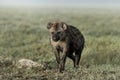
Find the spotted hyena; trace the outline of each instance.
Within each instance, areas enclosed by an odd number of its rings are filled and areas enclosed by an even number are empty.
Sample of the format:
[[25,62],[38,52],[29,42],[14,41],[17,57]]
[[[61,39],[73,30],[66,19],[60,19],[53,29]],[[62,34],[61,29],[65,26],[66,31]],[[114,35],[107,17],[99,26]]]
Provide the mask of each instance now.
[[73,61],[75,69],[76,68],[78,68],[80,59],[81,58],[81,54],[83,50],[84,46],[84,38],[81,32],[75,27],[71,25],[69,25],[64,22],[57,21],[52,23],[50,23],[52,22],[48,23],[47,28],[49,30],[50,36],[50,42],[53,47],[54,53],[56,58],[57,64],[58,62],[60,72],[62,72],[64,70],[66,59],[68,56]]

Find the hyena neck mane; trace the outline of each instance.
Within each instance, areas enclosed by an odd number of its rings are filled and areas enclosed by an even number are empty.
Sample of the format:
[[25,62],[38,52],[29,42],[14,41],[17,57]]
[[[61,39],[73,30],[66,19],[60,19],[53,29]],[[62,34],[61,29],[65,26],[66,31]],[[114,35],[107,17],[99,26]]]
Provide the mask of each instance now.
[[[80,30],[75,27],[71,25],[68,25],[68,27],[66,31],[66,34],[68,38],[71,43],[77,46],[79,46],[84,45],[80,42],[84,41],[84,38],[82,34],[80,31],[78,31]],[[79,43],[79,44],[78,45],[78,43]]]
[[[59,41],[65,41],[66,39],[69,39],[69,40],[74,42],[76,38],[75,37],[78,37],[79,38],[79,37],[82,37],[82,35],[81,32],[75,27],[74,26],[70,25],[67,26],[67,29],[62,32],[60,36],[60,40]],[[79,35],[78,35],[79,34]],[[80,34],[81,34],[81,35]],[[74,40],[74,41],[73,41]]]
[[62,32],[60,36],[60,40],[58,41],[65,41],[67,37],[67,30],[66,30]]
[[77,37],[80,36],[78,37],[82,36],[82,33],[79,31],[80,30],[75,27],[71,25],[68,25],[68,27],[66,31],[67,31],[68,35],[68,36],[73,37]]

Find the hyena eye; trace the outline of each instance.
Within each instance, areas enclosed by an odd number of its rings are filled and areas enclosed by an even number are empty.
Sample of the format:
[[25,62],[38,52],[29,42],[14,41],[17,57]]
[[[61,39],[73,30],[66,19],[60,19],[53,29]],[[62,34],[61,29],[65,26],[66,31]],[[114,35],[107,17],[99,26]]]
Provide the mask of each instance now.
[[57,32],[59,34],[62,32]]
[[51,32],[51,34],[54,34],[54,32]]

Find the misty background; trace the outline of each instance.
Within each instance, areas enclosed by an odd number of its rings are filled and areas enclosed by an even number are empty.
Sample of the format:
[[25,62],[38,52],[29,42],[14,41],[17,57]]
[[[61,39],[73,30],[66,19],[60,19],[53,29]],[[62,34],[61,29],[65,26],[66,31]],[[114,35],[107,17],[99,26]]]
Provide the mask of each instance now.
[[116,8],[120,8],[120,0],[0,0],[0,6],[20,6],[23,7],[21,6],[27,7],[31,7],[29,6],[35,7],[33,6],[37,7],[35,6],[40,7],[102,7],[113,8],[111,7]]

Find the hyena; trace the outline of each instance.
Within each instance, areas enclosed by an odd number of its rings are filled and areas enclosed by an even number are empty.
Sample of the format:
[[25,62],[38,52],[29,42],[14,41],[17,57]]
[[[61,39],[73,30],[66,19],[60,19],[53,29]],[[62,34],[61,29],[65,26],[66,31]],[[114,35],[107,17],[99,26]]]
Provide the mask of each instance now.
[[47,29],[49,30],[50,36],[50,42],[53,47],[54,52],[56,59],[56,60],[59,66],[59,70],[60,72],[64,71],[66,59],[68,56],[71,60],[72,58],[73,64],[74,62],[74,67],[77,68],[79,67],[79,63],[81,56],[82,50],[83,52],[84,44],[84,37],[80,31],[75,27],[71,25],[69,25],[64,22],[63,22],[57,21],[59,22],[52,22],[54,23],[49,22],[47,25]]

